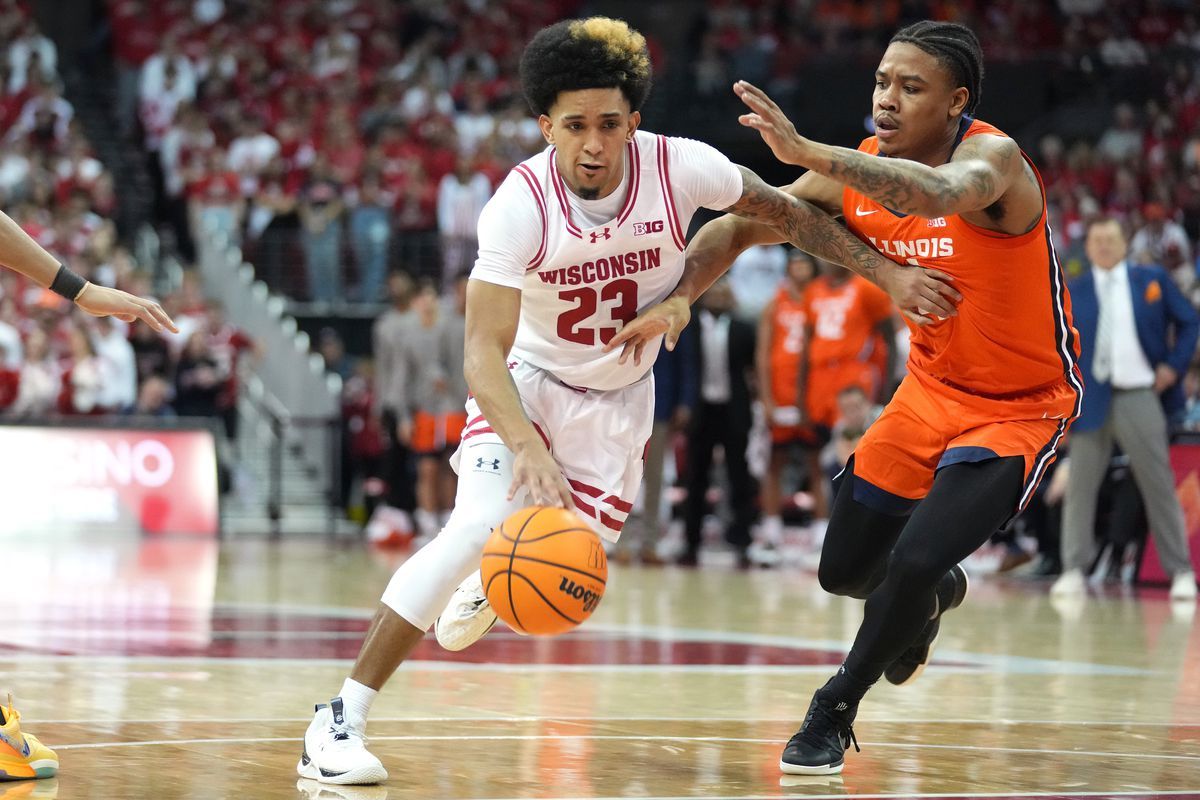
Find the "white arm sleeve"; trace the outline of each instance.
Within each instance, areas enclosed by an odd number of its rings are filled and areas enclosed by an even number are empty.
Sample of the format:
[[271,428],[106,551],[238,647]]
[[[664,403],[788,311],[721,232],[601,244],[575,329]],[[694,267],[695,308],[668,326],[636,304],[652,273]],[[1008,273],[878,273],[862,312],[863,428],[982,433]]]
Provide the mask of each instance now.
[[724,210],[738,201],[744,191],[740,170],[728,158],[710,145],[691,139],[671,137],[667,139],[669,146],[669,165],[672,187],[681,217],[689,219],[697,208]]
[[542,238],[544,222],[529,185],[515,170],[507,177],[484,207],[478,222],[478,256],[470,277],[476,279],[516,289],[523,288],[526,269],[537,253]]

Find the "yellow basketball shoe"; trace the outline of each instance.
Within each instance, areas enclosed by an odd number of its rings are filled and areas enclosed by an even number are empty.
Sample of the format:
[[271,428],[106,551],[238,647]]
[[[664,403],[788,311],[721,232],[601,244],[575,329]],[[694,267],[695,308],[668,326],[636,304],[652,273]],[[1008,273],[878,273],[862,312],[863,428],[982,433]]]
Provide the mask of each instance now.
[[9,695],[7,708],[0,708],[0,781],[7,781],[49,778],[57,774],[59,763],[56,754],[44,745],[32,734],[23,734],[20,728],[20,714],[12,707],[12,697]]

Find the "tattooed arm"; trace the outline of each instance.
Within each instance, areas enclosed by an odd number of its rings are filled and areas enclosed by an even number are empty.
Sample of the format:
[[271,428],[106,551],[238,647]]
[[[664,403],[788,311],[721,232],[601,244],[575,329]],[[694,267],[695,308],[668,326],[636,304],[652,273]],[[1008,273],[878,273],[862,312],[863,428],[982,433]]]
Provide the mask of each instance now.
[[884,159],[855,150],[810,142],[806,146],[806,166],[850,186],[893,210],[926,218],[932,218],[983,210],[998,200],[1021,175],[1024,167],[1017,145],[1012,139],[991,135],[977,135],[963,142],[955,151],[950,162],[935,168],[907,159]]
[[742,236],[747,220],[775,230],[775,241],[783,240],[822,259],[844,266],[887,291],[902,309],[915,309],[918,314],[935,313],[946,317],[954,314],[953,302],[960,297],[946,283],[951,278],[935,270],[900,267],[860,240],[828,214],[810,203],[768,185],[752,171],[739,166],[743,181],[743,191],[740,199],[725,211],[742,219],[721,218],[706,225],[699,231],[688,249],[684,273],[673,295],[685,297],[691,304],[729,268],[735,258],[751,243],[762,240],[762,236]]
[[933,322],[935,318],[956,315],[955,305],[963,298],[950,284],[951,277],[939,271],[921,267],[901,266],[892,262],[857,238],[827,213],[808,202],[770,186],[750,170],[739,166],[743,183],[741,198],[726,210],[730,213],[703,226],[689,246],[683,274],[677,287],[665,301],[641,313],[604,346],[606,351],[622,347],[621,364],[631,355],[638,364],[644,348],[663,336],[667,349],[672,351],[680,333],[690,320],[690,305],[729,268],[736,257],[751,244],[787,241],[820,258],[845,266],[886,290],[907,318],[919,326]]
[[905,158],[880,158],[860,151],[817,143],[799,135],[790,121],[767,95],[750,84],[739,82],[735,87],[736,92],[753,112],[740,117],[744,125],[757,129],[780,161],[802,166],[849,186],[893,210],[926,218],[932,218],[987,209],[1025,174],[1025,165],[1015,141],[1006,137],[991,135],[977,135],[966,140],[957,147],[948,163],[934,168]]

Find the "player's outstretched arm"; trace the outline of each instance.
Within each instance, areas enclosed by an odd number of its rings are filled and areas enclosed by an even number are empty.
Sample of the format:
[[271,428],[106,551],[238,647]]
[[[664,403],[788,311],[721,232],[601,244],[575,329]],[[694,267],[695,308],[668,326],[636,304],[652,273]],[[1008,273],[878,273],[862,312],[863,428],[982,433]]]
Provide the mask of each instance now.
[[[945,317],[956,315],[955,306],[962,298],[950,284],[951,276],[933,269],[897,265],[855,236],[828,214],[809,203],[768,185],[750,170],[740,166],[743,180],[743,196],[726,211],[738,216],[771,226],[795,246],[823,259],[841,265],[862,276],[884,289],[908,317],[918,324],[928,324],[930,315]],[[707,267],[701,261],[711,254],[698,242],[695,254],[689,252],[688,265],[696,268],[686,271],[679,287],[690,292],[698,288],[688,283],[703,277],[724,259],[724,254]]]
[[140,318],[157,331],[179,332],[172,320],[157,303],[114,289],[98,286],[86,281],[60,264],[55,257],[40,246],[5,213],[0,212],[0,263],[7,267],[28,277],[41,286],[52,289],[74,301],[81,309],[95,316],[115,316],[127,322]]
[[776,231],[774,241],[789,241],[798,248],[856,272],[885,290],[907,318],[919,325],[929,324],[937,317],[954,316],[961,296],[950,284],[952,277],[937,270],[895,264],[857,238],[826,212],[808,202],[766,184],[754,172],[739,166],[744,183],[741,198],[726,210],[737,218],[726,216],[703,226],[689,246],[683,274],[677,287],[665,301],[642,312],[604,346],[607,351],[622,347],[621,364],[632,356],[638,364],[643,349],[661,335],[668,350],[673,349],[680,333],[690,319],[690,305],[719,277],[726,272],[737,255],[752,244],[763,242],[763,227]]
[[734,84],[734,91],[752,111],[738,118],[741,123],[758,131],[780,161],[804,167],[851,187],[893,210],[926,218],[933,218],[985,209],[999,199],[1024,172],[1023,160],[1016,142],[1005,137],[990,135],[972,136],[956,148],[950,162],[936,168],[903,158],[880,158],[860,151],[814,142],[798,134],[794,125],[762,90],[744,81]]
[[513,467],[514,477],[508,496],[510,500],[521,490],[527,490],[531,504],[571,508],[573,501],[560,470],[537,431],[525,413],[507,364],[507,355],[513,346],[519,321],[521,302],[521,290],[472,278],[467,288],[464,377],[484,416],[503,442],[515,455]]

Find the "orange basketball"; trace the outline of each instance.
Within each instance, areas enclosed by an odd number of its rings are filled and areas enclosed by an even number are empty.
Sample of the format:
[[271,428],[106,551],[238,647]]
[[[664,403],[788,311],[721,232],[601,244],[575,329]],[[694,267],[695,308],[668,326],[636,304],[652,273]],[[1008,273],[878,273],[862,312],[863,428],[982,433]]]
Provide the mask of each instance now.
[[564,633],[587,619],[598,605],[604,593],[607,576],[607,559],[600,537],[574,513],[561,508],[535,506],[523,509],[513,514],[494,530],[483,551],[481,567],[482,583],[491,606],[498,616],[519,633],[550,636]]

